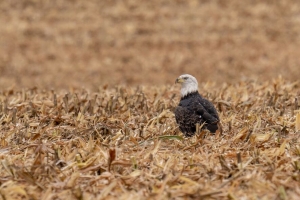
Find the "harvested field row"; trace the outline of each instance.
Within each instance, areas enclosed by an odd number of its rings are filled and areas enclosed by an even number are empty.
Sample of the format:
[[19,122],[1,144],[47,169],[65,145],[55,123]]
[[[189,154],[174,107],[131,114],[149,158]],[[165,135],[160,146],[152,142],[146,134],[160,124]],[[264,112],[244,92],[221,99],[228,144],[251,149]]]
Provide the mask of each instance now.
[[280,78],[272,81],[259,83],[253,81],[219,85],[208,82],[200,86],[200,92],[214,103],[219,111],[223,126],[223,134],[212,135],[204,131],[191,138],[184,138],[178,129],[172,112],[179,100],[179,91],[174,86],[129,88],[119,87],[109,89],[101,88],[95,94],[85,90],[64,91],[46,91],[37,89],[3,90],[0,94],[0,142],[1,146],[0,155],[1,160],[0,171],[0,199],[148,199],[165,199],[169,198],[184,199],[240,199],[244,197],[248,199],[296,199],[300,194],[300,157],[299,134],[300,126],[299,101],[299,83],[286,81]]

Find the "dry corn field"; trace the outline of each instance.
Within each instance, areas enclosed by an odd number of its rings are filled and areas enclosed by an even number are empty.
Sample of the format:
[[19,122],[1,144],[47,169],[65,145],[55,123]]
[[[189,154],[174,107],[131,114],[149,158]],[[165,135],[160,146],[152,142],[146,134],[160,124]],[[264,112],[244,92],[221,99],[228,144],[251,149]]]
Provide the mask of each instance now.
[[[51,1],[23,0],[0,1],[0,194],[0,200],[25,199],[182,199],[300,199],[300,81],[300,2],[293,0],[272,1],[234,0],[229,1],[209,0],[118,1],[80,0]],[[180,99],[180,87],[174,85],[175,78],[184,73],[194,75],[199,82],[199,92],[214,103],[220,115],[223,131],[214,135],[203,131],[190,138],[184,138],[175,121],[173,111]]]
[[244,197],[251,199],[296,199],[300,194],[300,147],[299,142],[300,116],[297,112],[299,108],[299,82],[287,82],[279,78],[272,81],[259,84],[255,82],[243,82],[235,85],[206,83],[202,88],[201,92],[211,99],[217,107],[223,124],[223,134],[213,135],[204,131],[191,138],[184,138],[178,129],[172,111],[178,102],[178,88],[172,87],[129,88],[119,87],[108,89],[102,88],[96,93],[91,93],[85,90],[70,91],[63,93],[57,93],[53,91],[41,91],[36,89],[15,91],[11,90],[3,91],[0,96],[1,104],[1,146],[0,187],[1,199],[152,199],[207,199],[240,199]]

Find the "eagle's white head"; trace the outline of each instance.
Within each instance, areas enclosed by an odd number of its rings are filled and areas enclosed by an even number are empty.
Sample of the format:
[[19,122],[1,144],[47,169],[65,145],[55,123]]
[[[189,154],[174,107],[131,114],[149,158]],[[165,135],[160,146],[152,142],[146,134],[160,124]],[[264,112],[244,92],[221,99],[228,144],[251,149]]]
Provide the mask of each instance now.
[[181,85],[181,96],[183,97],[191,93],[199,91],[198,90],[198,83],[196,79],[196,78],[191,75],[187,74],[183,74],[176,79],[175,83],[180,83]]

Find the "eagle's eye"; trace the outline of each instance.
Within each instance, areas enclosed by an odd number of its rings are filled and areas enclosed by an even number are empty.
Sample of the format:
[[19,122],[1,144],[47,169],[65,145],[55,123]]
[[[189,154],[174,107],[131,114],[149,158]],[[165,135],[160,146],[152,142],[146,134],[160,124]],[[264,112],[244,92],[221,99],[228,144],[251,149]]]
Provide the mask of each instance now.
[[183,77],[184,80],[187,80],[189,78],[187,77]]

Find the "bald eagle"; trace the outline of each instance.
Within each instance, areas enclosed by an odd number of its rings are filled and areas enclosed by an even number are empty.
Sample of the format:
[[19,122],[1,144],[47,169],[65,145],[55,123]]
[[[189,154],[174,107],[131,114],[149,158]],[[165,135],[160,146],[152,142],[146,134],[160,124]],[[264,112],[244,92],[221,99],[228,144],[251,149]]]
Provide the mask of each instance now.
[[203,124],[202,129],[208,129],[211,133],[215,133],[218,129],[219,117],[217,112],[213,104],[209,101],[201,96],[198,91],[198,83],[195,77],[189,74],[185,74],[180,76],[176,79],[175,83],[181,83],[181,99],[178,105],[175,110],[175,118],[180,130],[185,136],[190,137],[194,135],[196,131],[196,126],[197,122],[200,126]]

